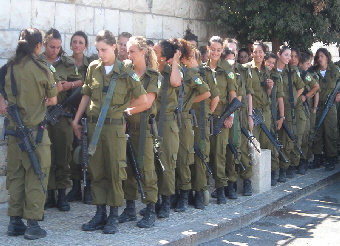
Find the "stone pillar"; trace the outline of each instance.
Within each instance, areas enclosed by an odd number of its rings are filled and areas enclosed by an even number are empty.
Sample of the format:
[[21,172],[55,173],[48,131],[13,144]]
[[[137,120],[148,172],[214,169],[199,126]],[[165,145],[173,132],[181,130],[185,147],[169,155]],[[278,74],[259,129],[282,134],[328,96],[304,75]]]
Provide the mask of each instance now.
[[[253,177],[251,178],[252,186],[253,193],[256,194],[262,193],[267,191],[271,189],[271,151],[268,149],[261,149],[261,153],[260,162],[258,165],[253,165]],[[243,180],[239,178],[237,183],[238,191],[238,192],[242,193],[243,191]]]
[[[6,174],[7,154],[7,140],[5,141],[0,140],[0,203],[4,203],[7,202],[8,198],[8,193],[6,189]],[[0,115],[0,134],[2,131],[3,125],[4,115]]]

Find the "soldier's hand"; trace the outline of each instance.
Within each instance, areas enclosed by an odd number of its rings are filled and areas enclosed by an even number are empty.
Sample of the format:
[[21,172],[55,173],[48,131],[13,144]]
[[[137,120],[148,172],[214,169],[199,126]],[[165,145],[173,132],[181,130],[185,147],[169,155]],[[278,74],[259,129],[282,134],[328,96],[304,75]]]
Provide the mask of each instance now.
[[305,95],[301,95],[300,97],[301,97],[302,102],[305,102],[306,100],[307,99]]
[[234,117],[230,116],[224,121],[224,127],[227,128],[231,128],[233,124],[233,121]]
[[273,80],[269,79],[267,79],[267,87],[268,89],[272,89],[274,84]]
[[282,126],[283,122],[283,120],[285,119],[281,118],[277,121],[277,130],[280,130]]
[[83,127],[76,122],[74,120],[72,124],[74,132],[74,133],[79,140],[81,139],[81,132]]
[[0,96],[0,114],[4,114],[6,113],[6,109],[7,105],[3,96],[1,94]]
[[339,102],[340,100],[340,93],[337,93],[335,100],[335,102]]

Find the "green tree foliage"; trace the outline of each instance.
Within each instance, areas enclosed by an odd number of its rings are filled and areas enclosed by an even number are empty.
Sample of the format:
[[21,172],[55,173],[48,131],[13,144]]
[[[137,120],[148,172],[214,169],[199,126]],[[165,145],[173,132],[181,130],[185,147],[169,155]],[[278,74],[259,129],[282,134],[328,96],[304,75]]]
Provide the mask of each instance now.
[[236,0],[212,0],[210,12],[211,23],[218,26],[218,28],[229,36],[235,36],[241,43],[246,44],[246,42],[258,40],[267,41],[272,41],[273,45],[285,42],[289,43],[289,45],[303,49],[308,49],[315,41],[321,41],[327,44],[335,42],[340,43],[340,0]]

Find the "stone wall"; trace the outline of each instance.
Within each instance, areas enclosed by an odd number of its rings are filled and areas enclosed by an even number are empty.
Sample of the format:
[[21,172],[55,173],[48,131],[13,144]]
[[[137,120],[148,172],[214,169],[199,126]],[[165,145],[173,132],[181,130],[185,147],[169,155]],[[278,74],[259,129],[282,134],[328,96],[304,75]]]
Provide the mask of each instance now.
[[124,31],[132,33],[134,35],[140,35],[144,36],[148,39],[155,41],[165,38],[176,37],[182,37],[187,26],[197,35],[200,42],[205,44],[209,37],[208,28],[205,20],[207,17],[207,10],[209,1],[201,0],[1,0],[0,17],[0,65],[4,64],[8,58],[12,56],[16,46],[20,30],[30,26],[47,31],[51,26],[57,29],[62,33],[63,46],[67,53],[71,54],[69,46],[71,35],[78,30],[84,30],[89,36],[90,45],[88,53],[96,53],[93,40],[98,31],[105,29],[112,31],[115,36]]

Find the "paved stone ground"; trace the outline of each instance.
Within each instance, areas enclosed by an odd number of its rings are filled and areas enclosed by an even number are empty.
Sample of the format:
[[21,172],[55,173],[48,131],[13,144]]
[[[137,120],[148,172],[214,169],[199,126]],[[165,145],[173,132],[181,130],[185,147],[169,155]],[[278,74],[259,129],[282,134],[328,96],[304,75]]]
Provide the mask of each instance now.
[[265,217],[245,228],[233,232],[209,242],[201,244],[201,246],[214,246],[237,245],[252,246],[275,245],[279,245],[300,246],[304,245],[313,246],[338,246],[340,238],[339,227],[340,229],[340,180],[316,192]]
[[[260,194],[256,194],[251,197],[244,197],[240,195],[238,200],[228,200],[226,205],[216,205],[216,199],[211,198],[209,206],[204,210],[197,210],[191,207],[184,213],[171,212],[170,218],[156,221],[155,227],[148,229],[143,229],[136,227],[136,222],[130,222],[119,225],[119,232],[114,235],[103,235],[101,231],[89,232],[84,232],[80,230],[80,226],[91,219],[95,212],[95,207],[90,205],[85,205],[79,202],[71,202],[71,211],[67,212],[60,212],[56,209],[50,209],[45,211],[45,221],[39,223],[48,233],[47,237],[39,240],[31,241],[24,240],[22,236],[18,237],[7,237],[6,232],[9,219],[6,213],[6,204],[0,205],[0,245],[113,245],[162,245],[170,243],[172,245],[194,245],[211,240],[232,231],[240,229],[278,209],[311,193],[340,178],[340,173],[337,169],[331,172],[325,172],[322,168],[308,172],[305,176],[298,176],[284,184],[279,185],[267,192]],[[142,208],[142,204],[138,201],[138,210]],[[120,214],[124,208],[119,208]],[[212,187],[208,187],[212,191]]]

